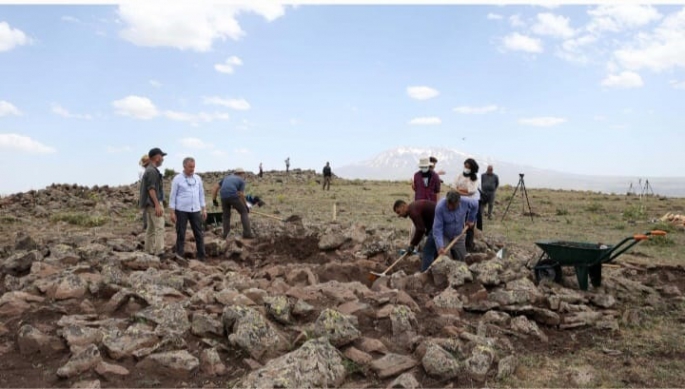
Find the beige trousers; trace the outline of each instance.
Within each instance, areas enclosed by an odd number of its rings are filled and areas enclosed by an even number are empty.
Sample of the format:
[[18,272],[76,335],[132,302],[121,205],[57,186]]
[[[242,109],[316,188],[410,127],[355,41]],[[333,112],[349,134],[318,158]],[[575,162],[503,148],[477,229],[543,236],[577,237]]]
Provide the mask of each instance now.
[[147,207],[146,211],[147,221],[147,225],[144,248],[145,252],[154,255],[160,255],[164,253],[164,227],[165,223],[164,214],[160,217],[156,216],[154,207]]

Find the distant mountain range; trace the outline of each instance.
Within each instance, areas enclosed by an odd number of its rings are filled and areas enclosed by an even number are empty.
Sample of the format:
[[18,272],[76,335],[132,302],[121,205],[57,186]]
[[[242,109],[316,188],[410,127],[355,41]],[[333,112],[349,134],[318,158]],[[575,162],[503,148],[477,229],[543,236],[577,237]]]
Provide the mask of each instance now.
[[[395,180],[410,179],[416,171],[419,159],[434,155],[438,160],[438,170],[445,170],[446,174],[442,177],[445,182],[451,184],[457,175],[463,168],[463,161],[470,157],[474,158],[480,166],[479,174],[485,171],[488,164],[493,164],[495,172],[499,176],[501,185],[509,184],[518,185],[519,173],[524,173],[524,181],[527,188],[542,188],[597,191],[599,192],[623,194],[627,193],[632,182],[634,190],[639,193],[639,177],[597,176],[574,174],[521,165],[480,157],[452,149],[438,148],[397,147],[383,152],[367,160],[340,167],[334,170],[335,174],[343,178],[356,179]],[[655,194],[679,197],[685,197],[685,177],[661,177],[655,178],[643,177],[643,185],[646,178]]]

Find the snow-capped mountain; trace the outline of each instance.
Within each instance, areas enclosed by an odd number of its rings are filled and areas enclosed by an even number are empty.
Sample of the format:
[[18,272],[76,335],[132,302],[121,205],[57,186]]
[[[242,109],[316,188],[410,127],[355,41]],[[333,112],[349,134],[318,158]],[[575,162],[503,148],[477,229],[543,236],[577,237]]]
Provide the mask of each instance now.
[[[499,176],[501,185],[517,185],[520,179],[519,174],[524,174],[524,182],[527,188],[542,188],[588,190],[610,193],[626,193],[631,183],[637,188],[639,177],[594,176],[573,174],[499,161],[453,149],[436,147],[398,147],[383,152],[369,159],[334,169],[335,174],[341,177],[352,179],[399,180],[409,180],[418,169],[419,159],[433,156],[438,159],[437,170],[443,170],[447,173],[441,177],[445,183],[451,185],[456,177],[463,169],[463,161],[470,157],[475,159],[480,167],[479,174],[485,172],[487,165],[492,163],[495,173]],[[654,178],[642,177],[642,181],[648,179],[655,193],[671,196],[685,196],[685,177],[664,177]]]

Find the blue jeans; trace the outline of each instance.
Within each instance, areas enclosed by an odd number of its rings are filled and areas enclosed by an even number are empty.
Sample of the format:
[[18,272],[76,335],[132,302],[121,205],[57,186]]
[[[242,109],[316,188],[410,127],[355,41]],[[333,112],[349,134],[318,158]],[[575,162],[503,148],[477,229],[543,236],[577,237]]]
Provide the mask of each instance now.
[[421,269],[422,272],[426,270],[432,263],[437,257],[437,249],[432,232],[430,230],[427,234],[427,238],[423,248],[422,256]]

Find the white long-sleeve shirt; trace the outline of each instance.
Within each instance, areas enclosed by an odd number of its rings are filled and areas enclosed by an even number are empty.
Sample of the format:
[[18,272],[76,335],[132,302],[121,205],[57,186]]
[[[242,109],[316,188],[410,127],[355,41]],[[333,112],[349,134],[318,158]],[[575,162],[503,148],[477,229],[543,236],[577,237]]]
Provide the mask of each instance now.
[[206,207],[205,197],[202,179],[196,173],[191,176],[186,176],[183,172],[176,175],[172,181],[169,203],[169,208],[175,210],[186,212],[198,212]]
[[464,190],[469,194],[463,195],[463,196],[477,200],[480,200],[480,193],[478,190],[479,184],[479,180],[472,181],[470,177],[467,177],[462,174],[459,174],[456,179],[455,184],[455,188],[459,191]]

